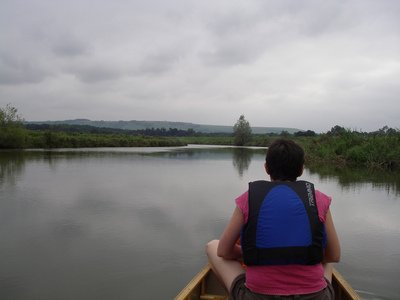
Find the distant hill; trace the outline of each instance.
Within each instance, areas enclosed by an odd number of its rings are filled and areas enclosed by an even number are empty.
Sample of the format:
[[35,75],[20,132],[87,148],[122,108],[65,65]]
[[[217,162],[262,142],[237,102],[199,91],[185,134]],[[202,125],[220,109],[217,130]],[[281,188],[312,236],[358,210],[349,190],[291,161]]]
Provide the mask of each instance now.
[[[73,125],[82,125],[105,128],[110,128],[128,130],[139,130],[163,128],[167,129],[174,128],[181,130],[185,130],[192,129],[197,132],[206,133],[233,133],[233,126],[211,125],[198,124],[183,122],[159,121],[139,121],[135,120],[127,121],[94,121],[86,119],[73,119],[75,120],[49,121],[24,122],[27,124],[41,124],[58,125],[62,124]],[[258,134],[275,133],[279,134],[283,131],[286,131],[292,134],[301,130],[296,128],[274,127],[252,127],[253,133]]]

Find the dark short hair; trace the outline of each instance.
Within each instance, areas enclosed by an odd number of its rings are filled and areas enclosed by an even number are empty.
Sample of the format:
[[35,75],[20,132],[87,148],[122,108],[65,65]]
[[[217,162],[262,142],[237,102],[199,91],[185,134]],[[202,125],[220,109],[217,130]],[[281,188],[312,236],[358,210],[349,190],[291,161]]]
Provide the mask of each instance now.
[[290,140],[284,139],[277,139],[271,143],[271,144],[268,148],[266,158],[266,163],[268,170],[269,176],[270,174],[272,180],[295,181],[302,173],[304,162],[304,151],[299,145],[294,142]]

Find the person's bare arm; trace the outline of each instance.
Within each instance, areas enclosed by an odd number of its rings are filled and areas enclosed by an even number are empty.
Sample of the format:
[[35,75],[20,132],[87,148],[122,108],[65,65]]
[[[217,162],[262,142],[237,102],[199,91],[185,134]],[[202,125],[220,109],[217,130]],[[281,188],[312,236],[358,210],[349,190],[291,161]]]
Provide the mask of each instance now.
[[324,253],[324,263],[335,262],[339,262],[340,260],[341,253],[340,244],[334,225],[330,210],[328,210],[325,223],[325,226],[327,238],[327,246]]
[[242,251],[240,245],[237,245],[236,243],[240,235],[241,228],[243,224],[243,216],[241,212],[238,207],[236,207],[230,220],[222,235],[221,236],[217,251],[217,256],[227,259],[240,259],[242,256]]

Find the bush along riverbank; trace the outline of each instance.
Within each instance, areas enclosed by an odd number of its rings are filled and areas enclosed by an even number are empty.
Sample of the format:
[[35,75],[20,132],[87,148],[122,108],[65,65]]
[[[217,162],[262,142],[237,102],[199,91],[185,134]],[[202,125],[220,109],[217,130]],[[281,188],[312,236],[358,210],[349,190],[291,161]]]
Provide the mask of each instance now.
[[340,135],[334,136],[325,134],[312,138],[304,138],[298,141],[305,149],[308,163],[324,163],[335,164],[339,166],[353,166],[392,170],[400,170],[400,134],[382,135],[375,135],[346,131]]
[[46,131],[44,132],[31,132],[28,139],[29,148],[71,148],[94,147],[160,147],[181,146],[185,145],[182,142],[175,138],[141,136],[137,136],[118,134],[99,134],[77,133],[70,133]]
[[[281,135],[272,134],[270,135],[253,135],[247,146],[268,147],[272,141],[278,138],[286,138],[291,139],[298,143],[304,148],[306,155],[306,163],[309,165],[327,164],[340,167],[366,167],[372,169],[392,170],[390,171],[400,170],[400,132],[389,132],[361,133],[348,130],[341,131],[343,132],[333,134],[329,133],[311,136],[299,136],[287,134]],[[234,139],[232,136],[218,137],[194,137],[181,138],[183,143],[194,144],[234,145]]]
[[[292,135],[253,135],[251,141],[245,146],[258,146],[267,147],[274,139],[282,137],[292,139],[300,144],[306,150],[306,164],[329,164],[342,167],[351,166],[390,170],[400,170],[400,134],[365,134],[356,132],[346,131],[338,135],[323,134],[310,137],[300,137]],[[118,134],[108,134],[73,132],[45,131],[33,131],[20,127],[14,127],[0,132],[0,149],[49,148],[73,148],[96,147],[169,147],[184,146],[188,144],[226,145],[233,146],[235,138],[231,135],[217,135],[177,136],[153,136]]]

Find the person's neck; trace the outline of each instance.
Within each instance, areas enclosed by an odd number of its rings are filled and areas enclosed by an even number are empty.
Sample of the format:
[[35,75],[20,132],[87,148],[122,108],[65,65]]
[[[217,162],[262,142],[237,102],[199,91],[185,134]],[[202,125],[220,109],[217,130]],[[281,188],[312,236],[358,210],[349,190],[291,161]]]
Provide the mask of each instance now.
[[293,180],[288,180],[274,179],[270,178],[270,181],[273,182],[293,182],[297,181],[297,179],[292,181]]

